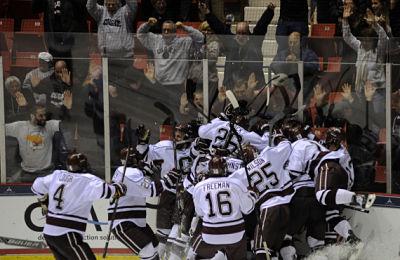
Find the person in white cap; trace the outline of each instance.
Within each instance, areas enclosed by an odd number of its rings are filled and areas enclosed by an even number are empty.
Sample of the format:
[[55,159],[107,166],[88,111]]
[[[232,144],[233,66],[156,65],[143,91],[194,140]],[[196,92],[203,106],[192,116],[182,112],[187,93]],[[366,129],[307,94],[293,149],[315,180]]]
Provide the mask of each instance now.
[[39,67],[34,69],[27,73],[23,83],[23,88],[32,90],[32,88],[35,88],[43,79],[48,77],[52,75],[54,73],[53,60],[53,56],[49,53],[45,52],[41,52],[38,54],[39,66]]

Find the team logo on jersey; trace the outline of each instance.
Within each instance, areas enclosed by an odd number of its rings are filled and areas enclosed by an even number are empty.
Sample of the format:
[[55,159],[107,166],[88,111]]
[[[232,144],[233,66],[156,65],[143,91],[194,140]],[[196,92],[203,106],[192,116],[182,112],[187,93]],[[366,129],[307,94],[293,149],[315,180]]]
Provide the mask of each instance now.
[[103,25],[108,26],[121,27],[121,21],[117,19],[106,18],[108,19],[104,19],[103,24]]

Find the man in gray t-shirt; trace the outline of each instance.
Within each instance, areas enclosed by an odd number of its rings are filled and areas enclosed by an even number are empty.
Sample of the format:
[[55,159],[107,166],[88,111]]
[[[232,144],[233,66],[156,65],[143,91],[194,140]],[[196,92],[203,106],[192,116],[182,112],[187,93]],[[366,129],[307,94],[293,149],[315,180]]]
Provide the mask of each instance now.
[[53,143],[53,135],[60,130],[59,125],[60,121],[56,120],[52,120],[46,121],[46,108],[42,106],[35,106],[31,114],[31,119],[26,121],[19,121],[7,124],[6,125],[6,136],[14,137],[17,139],[19,148],[19,153],[22,159],[21,165],[22,171],[12,177],[11,181],[17,181],[28,182],[33,181],[37,176],[45,175],[51,171],[53,167],[52,159]]

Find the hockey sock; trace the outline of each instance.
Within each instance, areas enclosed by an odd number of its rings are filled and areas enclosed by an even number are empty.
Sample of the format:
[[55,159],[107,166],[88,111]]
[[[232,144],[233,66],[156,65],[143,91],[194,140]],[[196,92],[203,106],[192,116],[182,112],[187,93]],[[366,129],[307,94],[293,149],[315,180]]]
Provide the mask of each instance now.
[[349,235],[349,231],[351,231],[351,227],[348,221],[344,219],[338,223],[334,226],[334,230],[341,236],[347,240],[347,239]]
[[314,238],[310,236],[307,237],[307,242],[312,251],[315,251],[321,248],[325,245],[325,241],[323,240],[319,240]]

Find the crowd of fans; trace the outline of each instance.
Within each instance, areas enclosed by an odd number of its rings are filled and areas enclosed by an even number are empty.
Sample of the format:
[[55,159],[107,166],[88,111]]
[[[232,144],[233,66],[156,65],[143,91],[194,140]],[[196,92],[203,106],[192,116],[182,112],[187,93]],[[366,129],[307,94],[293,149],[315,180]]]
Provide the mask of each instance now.
[[[127,117],[157,122],[164,116],[146,108],[155,100],[161,100],[175,111],[182,120],[191,119],[203,110],[203,86],[207,83],[211,116],[220,112],[227,103],[225,93],[227,89],[233,90],[237,97],[252,104],[253,115],[270,118],[283,109],[292,109],[296,104],[300,89],[306,107],[302,113],[307,124],[315,128],[335,126],[345,127],[348,138],[347,143],[352,157],[359,161],[355,162],[356,171],[362,172],[359,189],[373,188],[376,163],[385,165],[379,135],[385,127],[386,86],[391,84],[393,133],[392,144],[392,157],[399,156],[398,117],[400,110],[399,70],[400,48],[396,37],[400,37],[400,0],[314,0],[309,7],[307,0],[280,0],[280,10],[276,32],[277,52],[270,65],[263,65],[262,46],[277,7],[272,3],[268,3],[264,12],[254,27],[243,20],[243,12],[234,17],[224,6],[224,1],[153,0],[149,1],[123,0],[54,1],[32,0],[32,13],[43,13],[47,51],[38,54],[39,66],[28,72],[23,79],[10,74],[5,80],[5,115],[8,135],[17,138],[22,170],[32,174],[58,166],[46,160],[30,168],[29,163],[38,163],[28,150],[33,149],[37,155],[40,146],[46,155],[50,149],[55,153],[63,150],[51,146],[67,143],[68,149],[77,148],[78,136],[94,135],[98,153],[104,149],[103,68],[87,60],[91,39],[88,33],[87,19],[91,17],[97,23],[97,53],[108,58],[108,71],[110,106],[111,159],[118,158],[117,152],[127,141]],[[330,39],[328,46],[334,46],[334,56],[342,58],[340,69],[334,73],[326,73],[326,66],[320,62],[321,53],[309,37],[309,27],[313,22],[335,24],[335,38]],[[26,133],[32,138],[18,138],[24,130],[15,123],[30,122],[33,126],[39,122],[38,117],[45,117],[47,128],[53,120],[61,120],[63,124],[39,134]],[[395,188],[400,190],[398,160],[392,159]],[[203,79],[204,59],[207,59],[208,83]],[[386,62],[392,62],[391,72],[392,79],[387,79]],[[267,92],[269,106],[266,112],[261,110]],[[136,66],[137,59],[146,56],[145,66]],[[218,63],[218,57],[227,57],[223,69]],[[18,181],[13,173],[7,173],[8,181]],[[298,77],[298,64],[303,61],[303,73]],[[189,26],[190,22],[200,22],[197,28]],[[264,87],[271,78],[275,78],[269,88]],[[15,127],[19,129],[19,134],[10,131]],[[241,6],[248,5],[247,1],[239,1]],[[56,133],[56,141],[49,138]],[[301,86],[299,78],[305,79]],[[85,127],[89,117],[89,127]],[[36,137],[41,137],[40,145]]]

